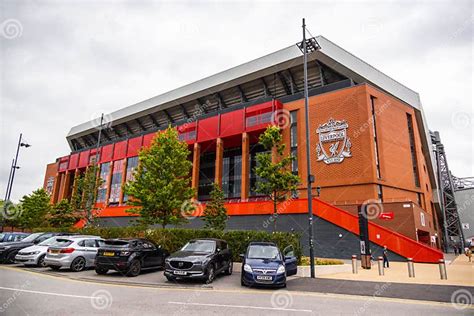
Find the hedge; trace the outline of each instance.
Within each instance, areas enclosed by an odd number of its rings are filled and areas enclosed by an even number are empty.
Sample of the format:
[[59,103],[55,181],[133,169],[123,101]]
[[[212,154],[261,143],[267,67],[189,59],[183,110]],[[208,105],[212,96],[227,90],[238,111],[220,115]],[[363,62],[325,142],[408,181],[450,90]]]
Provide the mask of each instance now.
[[262,231],[239,230],[219,231],[203,229],[168,228],[164,229],[158,228],[148,229],[143,227],[133,226],[128,227],[91,227],[80,229],[38,228],[34,229],[33,232],[41,232],[46,231],[59,232],[74,232],[82,234],[101,236],[103,238],[118,238],[137,237],[150,239],[170,252],[178,251],[188,240],[196,238],[217,238],[226,240],[233,254],[233,259],[235,263],[241,261],[239,255],[245,252],[249,243],[253,241],[262,241],[273,242],[279,246],[281,250],[290,245],[294,246],[295,254],[299,262],[301,261],[302,251],[300,243],[300,237],[298,233],[278,232],[270,233]]

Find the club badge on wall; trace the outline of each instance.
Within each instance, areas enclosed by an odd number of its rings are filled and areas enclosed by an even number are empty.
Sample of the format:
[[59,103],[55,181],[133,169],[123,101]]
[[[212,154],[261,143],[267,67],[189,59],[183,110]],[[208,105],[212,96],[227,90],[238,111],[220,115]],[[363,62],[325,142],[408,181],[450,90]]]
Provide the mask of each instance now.
[[352,157],[351,150],[352,145],[347,134],[348,123],[344,120],[338,121],[331,118],[326,123],[320,124],[317,129],[317,133],[319,136],[319,142],[316,149],[317,153],[317,161],[323,161],[327,164],[337,163],[341,163],[345,158]]

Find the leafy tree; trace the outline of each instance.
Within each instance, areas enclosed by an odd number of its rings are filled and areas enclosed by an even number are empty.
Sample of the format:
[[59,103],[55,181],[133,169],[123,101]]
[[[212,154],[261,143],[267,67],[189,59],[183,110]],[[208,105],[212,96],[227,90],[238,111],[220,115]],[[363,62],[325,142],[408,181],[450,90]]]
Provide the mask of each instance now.
[[139,207],[128,212],[133,213],[139,213],[139,223],[147,225],[160,224],[164,229],[168,224],[178,225],[187,221],[182,210],[184,205],[189,205],[189,201],[194,195],[194,190],[190,185],[190,172],[193,165],[188,159],[190,152],[186,143],[179,140],[177,131],[169,126],[165,131],[157,133],[152,142],[150,147],[140,151],[139,156],[139,163],[134,176],[134,180],[129,182],[125,185],[124,190],[130,197],[127,204]]
[[210,229],[223,231],[225,229],[227,220],[228,218],[226,209],[224,205],[225,199],[223,191],[218,184],[214,183],[213,189],[210,193],[211,199],[207,202],[206,207],[204,211],[204,215],[203,219],[205,222],[205,227]]
[[82,212],[75,211],[70,202],[66,199],[64,199],[52,207],[46,217],[49,226],[54,227],[62,228],[63,227],[70,227],[74,225],[82,216]]
[[[256,184],[255,191],[268,197],[273,203],[273,213],[274,231],[276,231],[276,222],[278,215],[278,204],[287,199],[289,193],[297,189],[300,178],[296,175],[292,173],[290,167],[295,157],[291,155],[284,156],[285,145],[281,143],[282,139],[279,126],[270,126],[259,136],[259,143],[268,151],[257,154],[257,166],[255,169],[256,174],[259,178]],[[276,154],[275,161],[272,161],[272,151]]]
[[22,211],[21,206],[10,201],[6,201],[0,200],[0,225],[3,230],[3,226],[7,226],[21,228],[24,226],[21,223],[21,217]]
[[40,227],[45,224],[45,216],[50,212],[51,208],[50,201],[50,197],[46,191],[42,188],[32,192],[30,195],[26,195],[20,200],[21,204],[22,212],[20,218],[21,225],[22,227],[31,229],[36,227]]
[[94,219],[94,210],[96,210],[94,207],[97,196],[99,186],[102,184],[102,179],[98,178],[98,174],[99,168],[96,164],[92,164],[94,165],[89,166],[84,174],[78,176],[76,180],[76,186],[74,191],[72,195],[70,205],[73,213],[76,214],[80,212],[84,213],[86,218],[86,226],[92,224]]

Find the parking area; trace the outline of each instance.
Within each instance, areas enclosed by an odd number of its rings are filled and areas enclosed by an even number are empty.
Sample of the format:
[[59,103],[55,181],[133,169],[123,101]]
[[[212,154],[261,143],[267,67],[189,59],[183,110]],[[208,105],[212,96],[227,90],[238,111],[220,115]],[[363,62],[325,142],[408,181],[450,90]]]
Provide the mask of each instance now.
[[[144,271],[136,277],[128,277],[118,272],[111,271],[104,275],[98,275],[94,269],[89,269],[79,272],[73,272],[68,269],[62,269],[58,271],[54,271],[49,268],[25,267],[20,264],[12,264],[11,267],[54,276],[84,281],[120,284],[126,284],[153,287],[193,288],[212,289],[246,289],[240,285],[241,267],[241,263],[234,263],[233,274],[229,276],[222,274],[218,275],[216,279],[211,284],[207,284],[201,281],[193,280],[186,280],[168,281],[165,277],[162,269],[148,270]],[[299,277],[291,276],[288,280],[293,280]]]

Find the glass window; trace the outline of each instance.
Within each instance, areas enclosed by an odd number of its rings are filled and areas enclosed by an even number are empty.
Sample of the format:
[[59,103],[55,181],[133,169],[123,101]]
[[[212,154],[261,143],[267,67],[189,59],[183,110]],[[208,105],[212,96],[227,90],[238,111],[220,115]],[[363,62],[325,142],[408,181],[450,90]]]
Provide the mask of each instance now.
[[[139,161],[138,156],[134,156],[136,157],[131,157],[127,159],[126,176],[125,174],[126,179],[125,180],[126,182],[133,181],[135,174],[134,176],[135,171],[138,166]],[[123,198],[123,200],[125,203],[128,199],[128,195],[125,194]]]
[[247,257],[249,259],[276,259],[280,257],[279,252],[277,247],[271,246],[255,245],[253,245],[249,247]]
[[213,253],[215,250],[216,246],[216,242],[211,240],[193,240],[189,242],[180,250],[185,251],[196,252],[209,253]]
[[264,147],[260,144],[257,143],[255,144],[250,145],[250,153],[249,157],[250,161],[250,191],[249,189],[250,194],[249,195],[254,197],[257,196],[261,196],[261,194],[258,194],[255,190],[256,184],[259,180],[259,178],[256,174],[255,169],[257,166],[257,154],[262,153],[266,152],[265,151]]
[[213,184],[215,180],[215,164],[216,156],[214,151],[210,151],[212,152],[207,152],[203,153],[200,157],[199,184],[198,193],[198,200],[206,200],[210,198],[210,193],[213,188]]
[[297,111],[291,111],[290,114],[290,119],[291,123],[290,130],[290,150],[291,154],[294,158],[293,162],[292,163],[292,170],[293,174],[298,174],[298,156],[297,147],[298,143],[297,122]]
[[237,148],[224,149],[223,165],[222,182],[222,188],[224,192],[225,198],[240,198],[241,192],[241,178],[242,162],[241,147]]
[[114,204],[118,204],[120,199],[122,181],[123,167],[123,160],[118,160],[113,163],[113,168],[111,182],[111,188],[109,200],[109,203]]
[[101,164],[100,171],[100,178],[102,182],[98,190],[97,198],[97,202],[105,202],[106,200],[107,187],[108,187],[107,179],[109,172],[110,167],[110,163],[109,162]]
[[96,248],[97,246],[96,241],[92,239],[87,239],[89,240],[85,240],[84,243],[85,243],[85,247],[91,247]]

